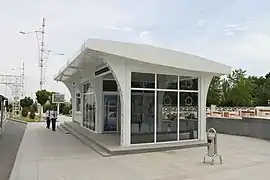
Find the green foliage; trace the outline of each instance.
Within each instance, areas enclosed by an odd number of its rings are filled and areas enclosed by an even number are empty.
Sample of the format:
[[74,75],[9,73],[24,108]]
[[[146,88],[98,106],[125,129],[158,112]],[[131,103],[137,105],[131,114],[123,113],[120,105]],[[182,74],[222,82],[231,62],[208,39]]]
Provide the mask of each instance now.
[[48,103],[44,105],[43,110],[45,112],[48,110],[52,110],[52,109],[56,110],[57,109],[57,105],[55,104]]
[[48,92],[48,91],[44,89],[45,90],[40,90],[36,92],[36,98],[39,104],[41,104],[42,107],[47,101],[51,99],[51,92]]
[[20,100],[20,104],[22,108],[30,108],[34,102],[33,99],[32,99],[29,97],[25,97],[25,98]]
[[71,113],[70,112],[72,108],[70,103],[66,103],[62,105],[65,105],[62,107],[62,111],[61,111],[63,115],[67,115]]
[[221,96],[221,78],[219,77],[214,77],[211,82],[211,83],[209,87],[209,92],[207,98],[208,102],[207,100],[207,106],[210,106],[212,104],[220,104]]
[[38,109],[36,101],[31,107],[35,112],[38,112]]
[[270,98],[270,72],[265,77],[261,76],[262,77],[252,76],[247,76],[246,71],[241,69],[237,69],[227,76],[219,77],[214,77],[209,87],[207,99],[207,106],[214,104],[220,106],[251,106],[268,105],[268,101]]
[[21,113],[22,115],[22,117],[27,117],[28,115],[28,109],[27,108],[23,108]]
[[30,120],[31,119],[35,119],[35,112],[32,108],[29,115]]
[[8,104],[7,110],[8,112],[12,112],[13,109],[12,104]]

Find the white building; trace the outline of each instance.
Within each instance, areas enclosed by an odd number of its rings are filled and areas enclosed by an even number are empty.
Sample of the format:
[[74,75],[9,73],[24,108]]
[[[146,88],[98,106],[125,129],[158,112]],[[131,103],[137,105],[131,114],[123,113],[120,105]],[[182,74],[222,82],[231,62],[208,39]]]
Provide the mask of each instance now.
[[151,144],[171,142],[177,143],[187,141],[201,142],[202,141],[206,142],[206,100],[208,88],[212,78],[215,76],[230,73],[231,67],[193,55],[147,45],[136,44],[94,39],[88,39],[83,45],[74,58],[68,61],[55,77],[55,81],[60,81],[64,83],[70,91],[72,98],[72,118],[83,127],[98,134],[113,133],[120,136],[120,142],[119,147],[124,148],[135,145],[140,146],[146,143]]

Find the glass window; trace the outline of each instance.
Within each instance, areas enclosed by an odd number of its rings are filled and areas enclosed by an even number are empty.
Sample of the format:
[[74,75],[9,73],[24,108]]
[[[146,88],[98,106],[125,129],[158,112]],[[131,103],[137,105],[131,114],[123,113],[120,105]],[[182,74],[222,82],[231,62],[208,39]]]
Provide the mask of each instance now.
[[89,97],[89,107],[88,111],[89,117],[88,123],[89,121],[88,128],[90,129],[94,131],[95,131],[95,98],[94,93],[86,95]]
[[83,86],[83,92],[85,93],[89,93],[93,91],[92,88],[92,87],[91,83],[87,82],[89,83],[85,83]]
[[149,143],[154,142],[154,112],[155,92],[153,91],[132,90],[131,93],[131,144],[142,143]]
[[153,74],[146,73],[142,73],[132,72],[131,75],[131,87],[134,88],[150,88],[154,89],[155,87],[155,75]]
[[83,122],[83,126],[84,126],[94,131],[95,131],[95,108],[96,110],[95,103],[95,94],[93,93],[89,93],[91,94],[84,94],[83,99],[84,103]]
[[181,76],[179,77],[180,89],[181,90],[198,90],[198,78],[195,77]]
[[103,80],[103,91],[117,92],[118,88],[117,89],[117,84],[115,80]]
[[88,111],[88,105],[89,107],[88,102],[88,96],[87,95],[83,95],[83,126],[88,127],[88,119],[89,119],[87,111]]
[[76,111],[80,111],[81,100],[80,93],[76,93]]
[[170,92],[158,91],[157,94],[157,110],[156,108],[157,117],[156,124],[157,132],[156,139],[157,137],[157,142],[170,141],[176,141],[177,139],[177,133],[178,105],[178,101],[177,103],[178,96],[178,92]]
[[198,137],[198,93],[196,92],[180,92],[180,118],[179,120],[180,132],[179,136],[180,140],[193,139],[199,138]]
[[178,85],[177,80],[178,82],[178,77],[173,75],[162,75],[158,74],[157,77],[157,88],[160,89],[173,89],[177,90],[178,89]]

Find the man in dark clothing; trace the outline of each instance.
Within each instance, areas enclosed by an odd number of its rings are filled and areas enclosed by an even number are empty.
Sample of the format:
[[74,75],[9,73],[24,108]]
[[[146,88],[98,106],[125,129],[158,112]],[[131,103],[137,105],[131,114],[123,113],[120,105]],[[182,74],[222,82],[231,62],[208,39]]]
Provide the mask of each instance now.
[[57,116],[57,112],[55,110],[51,110],[53,111],[50,111],[50,117],[52,124],[52,131],[55,131]]
[[47,110],[45,114],[46,124],[47,125],[46,128],[50,129],[50,110]]

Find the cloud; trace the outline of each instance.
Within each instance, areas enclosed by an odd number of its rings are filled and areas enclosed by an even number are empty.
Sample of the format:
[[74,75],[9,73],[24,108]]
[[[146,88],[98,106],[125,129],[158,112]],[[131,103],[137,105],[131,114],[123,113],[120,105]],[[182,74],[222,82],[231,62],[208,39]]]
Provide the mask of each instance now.
[[242,57],[238,59],[243,59],[256,62],[260,61],[261,62],[268,63],[270,58],[270,53],[269,49],[270,45],[270,35],[265,33],[259,32],[253,32],[248,34],[239,40],[238,43],[234,43],[236,44],[232,46],[232,48],[235,54],[240,57]]
[[244,31],[248,30],[248,27],[244,24],[246,23],[238,23],[234,24],[227,24],[225,28],[223,30],[225,35],[228,36],[235,35],[235,33],[243,32]]
[[100,28],[102,28],[111,30],[120,31],[129,32],[133,31],[133,28],[129,27],[124,26],[126,27],[122,27],[108,26],[104,26]]
[[231,36],[235,34],[235,32],[231,30],[227,29],[226,30],[225,28],[224,33],[226,36]]
[[205,25],[206,21],[202,19],[200,20],[198,20],[197,25],[199,27],[203,27]]
[[136,39],[135,40],[136,43],[145,44],[154,45],[158,45],[157,40],[154,36],[154,33],[150,31],[145,30],[145,31],[140,32]]
[[145,37],[149,35],[151,33],[148,31],[144,31],[140,33],[139,36],[141,37]]

